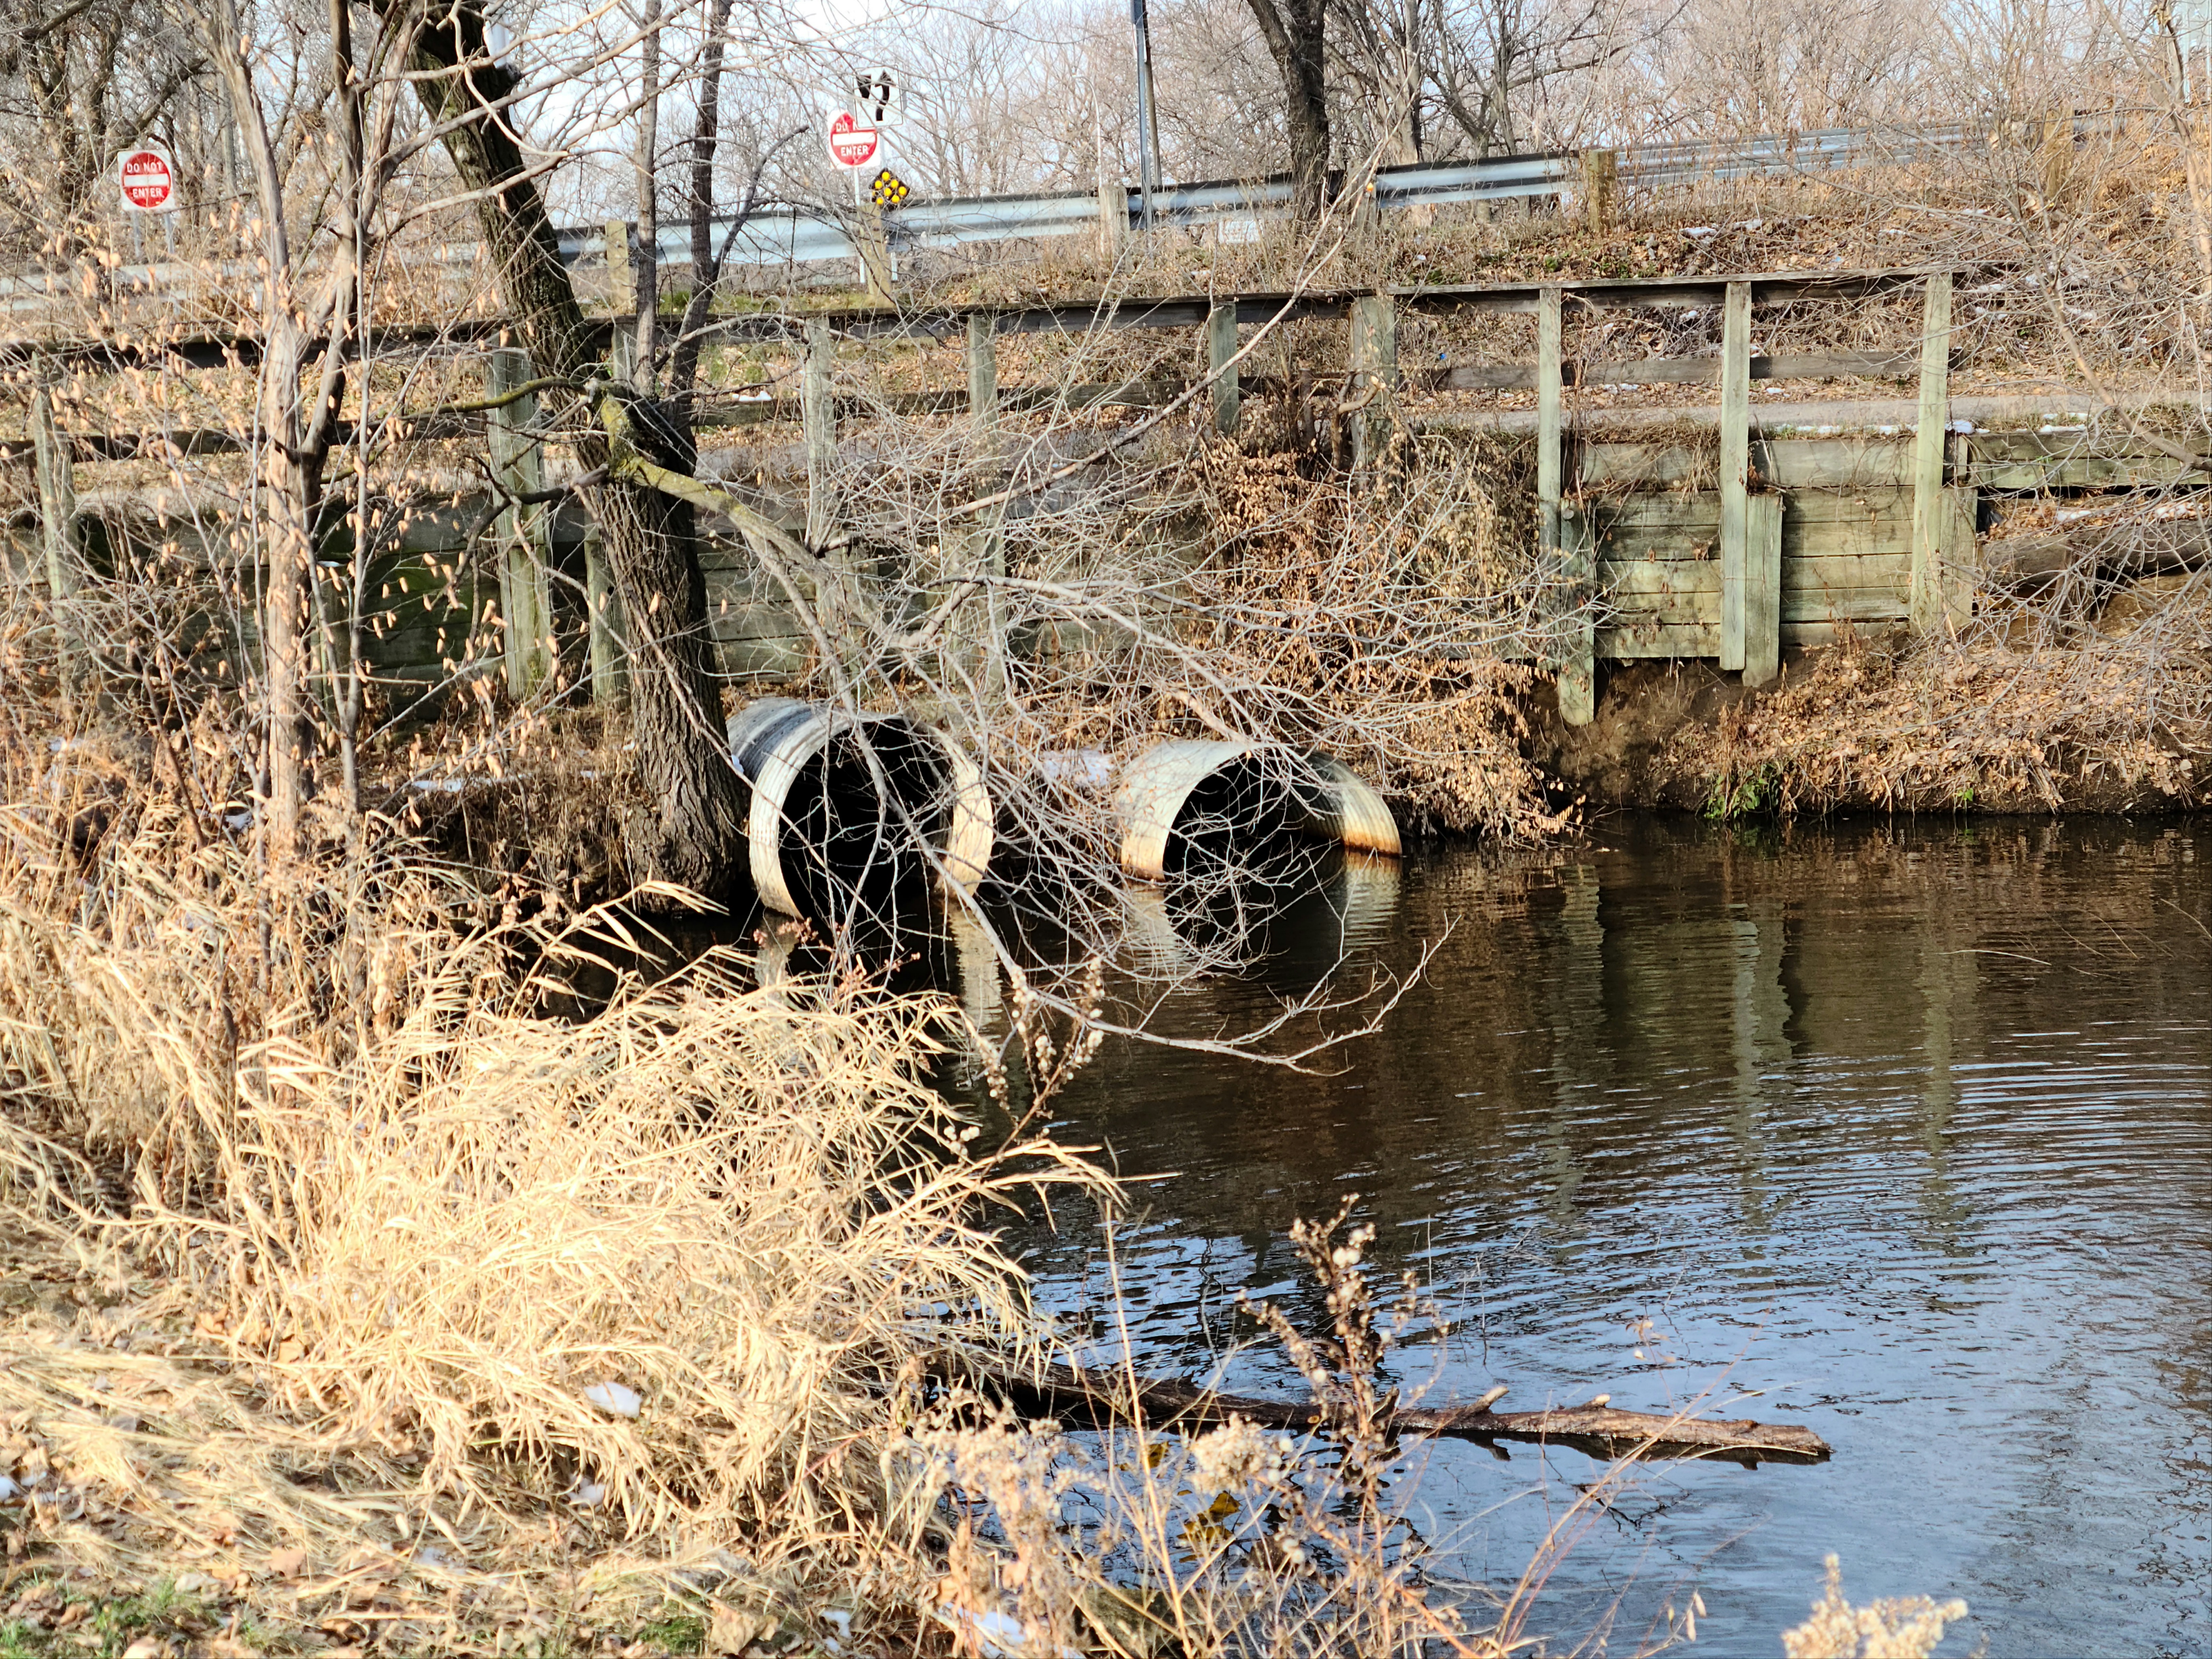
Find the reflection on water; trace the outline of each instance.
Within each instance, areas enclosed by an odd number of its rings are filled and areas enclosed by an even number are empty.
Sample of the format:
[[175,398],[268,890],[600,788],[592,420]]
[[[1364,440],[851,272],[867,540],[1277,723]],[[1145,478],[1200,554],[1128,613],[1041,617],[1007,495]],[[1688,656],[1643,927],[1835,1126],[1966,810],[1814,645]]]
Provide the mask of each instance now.
[[[1148,1212],[1124,1242],[1133,1340],[1152,1370],[1206,1376],[1236,1340],[1239,1288],[1302,1304],[1283,1233],[1358,1190],[1385,1266],[1424,1273],[1456,1328],[1397,1359],[1396,1381],[1462,1399],[1507,1382],[1513,1407],[1609,1391],[1618,1405],[1661,1410],[1709,1389],[1759,1393],[1758,1416],[1807,1422],[1838,1449],[1818,1469],[1657,1465],[1580,1542],[1545,1599],[1553,1635],[1584,1633],[1614,1608],[1611,1650],[1632,1651],[1666,1596],[1698,1580],[1705,1651],[1769,1655],[1816,1591],[1821,1556],[1837,1551],[1856,1598],[1919,1591],[1966,1596],[1993,1654],[2204,1654],[2212,1645],[2212,834],[2200,825],[2047,824],[1802,831],[1762,837],[1638,820],[1603,825],[1599,846],[1534,859],[1459,849],[1348,870],[1263,971],[1176,998],[1170,1018],[1194,1035],[1248,1024],[1316,982],[1344,943],[1359,979],[1436,954],[1387,1027],[1309,1076],[1152,1048],[1109,1049],[1059,1105],[1068,1133],[1108,1141],[1125,1170],[1173,1172],[1144,1188]],[[1448,1444],[1426,1449],[1416,1512],[1460,1572],[1501,1585],[1512,1578],[1589,1462]],[[1034,1240],[1047,1294],[1072,1307],[1096,1270],[1094,1236]],[[1256,1349],[1231,1360],[1224,1380],[1252,1391],[1296,1392],[1289,1366]]]

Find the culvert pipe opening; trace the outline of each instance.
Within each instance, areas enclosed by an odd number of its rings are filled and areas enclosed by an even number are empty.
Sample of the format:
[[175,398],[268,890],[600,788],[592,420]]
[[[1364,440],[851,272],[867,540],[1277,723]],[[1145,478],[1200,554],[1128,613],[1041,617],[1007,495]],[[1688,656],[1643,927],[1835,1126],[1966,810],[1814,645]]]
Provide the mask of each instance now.
[[970,888],[982,878],[990,854],[991,815],[979,770],[942,733],[902,715],[860,714],[781,698],[758,699],[731,717],[729,734],[733,761],[752,790],[747,833],[751,876],[763,905],[834,927],[896,933],[927,925],[933,887],[941,879]]
[[1115,797],[1122,832],[1121,862],[1126,873],[1163,887],[1169,916],[1178,933],[1238,955],[1264,947],[1269,924],[1320,886],[1339,846],[1395,854],[1400,849],[1396,829],[1379,796],[1335,759],[1224,740],[1176,739],[1150,749],[1124,770]]

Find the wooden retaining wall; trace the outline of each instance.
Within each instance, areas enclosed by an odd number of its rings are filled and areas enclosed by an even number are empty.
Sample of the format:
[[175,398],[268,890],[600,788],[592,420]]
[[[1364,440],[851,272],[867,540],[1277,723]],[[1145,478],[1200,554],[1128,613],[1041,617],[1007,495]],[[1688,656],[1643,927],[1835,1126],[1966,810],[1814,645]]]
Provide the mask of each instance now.
[[[942,313],[853,313],[809,320],[801,406],[810,463],[833,456],[842,407],[831,394],[832,341],[966,334],[969,389],[915,394],[939,414],[967,413],[981,431],[1047,390],[997,385],[999,334],[1133,327],[1196,329],[1211,379],[1201,409],[1219,432],[1239,422],[1241,329],[1285,319],[1339,319],[1346,329],[1346,416],[1354,466],[1375,465],[1401,421],[1466,423],[1467,416],[1412,416],[1402,394],[1421,385],[1534,388],[1536,410],[1497,419],[1528,423],[1535,440],[1540,552],[1559,572],[1558,642],[1552,658],[1569,720],[1590,718],[1598,660],[1704,658],[1761,684],[1777,673],[1784,648],[1829,642],[1844,629],[1940,626],[1971,603],[1978,502],[1983,493],[2188,486],[2212,483],[2188,465],[2142,447],[2117,450],[2077,431],[1950,433],[1950,271],[1888,270],[1133,301],[1074,307],[969,307]],[[512,693],[589,675],[594,696],[620,695],[620,620],[584,519],[573,502],[511,511],[475,539],[489,503],[467,495],[414,521],[400,546],[368,573],[367,628],[369,664],[394,692],[502,671]],[[738,679],[803,672],[811,645],[734,537],[703,548],[709,614],[723,672]],[[1790,358],[1751,354],[1753,309],[1916,292],[1923,307],[1918,350]],[[1917,372],[1918,397],[1868,435],[1780,436],[1748,394],[1756,380]],[[1610,364],[1571,361],[1562,329],[1567,312],[1691,307],[1715,308],[1723,319],[1717,356]],[[1537,362],[1401,371],[1396,346],[1399,314],[1466,310],[1534,315]],[[1718,405],[1680,415],[1705,422],[1717,442],[1595,441],[1565,396],[1571,386],[1710,383]],[[542,493],[527,400],[489,416],[491,458],[503,485],[520,497]],[[66,494],[68,458],[101,459],[119,442],[137,454],[150,439],[63,441],[47,417],[35,433],[41,500],[76,523]],[[1084,389],[1084,398],[1158,404],[1188,386],[1133,383]],[[486,349],[489,383],[519,386],[531,372],[520,352]],[[789,338],[792,320],[763,317],[725,324],[732,338]],[[37,531],[10,560],[29,575],[54,565],[48,537]],[[251,650],[251,605],[234,605],[228,624],[239,653]]]

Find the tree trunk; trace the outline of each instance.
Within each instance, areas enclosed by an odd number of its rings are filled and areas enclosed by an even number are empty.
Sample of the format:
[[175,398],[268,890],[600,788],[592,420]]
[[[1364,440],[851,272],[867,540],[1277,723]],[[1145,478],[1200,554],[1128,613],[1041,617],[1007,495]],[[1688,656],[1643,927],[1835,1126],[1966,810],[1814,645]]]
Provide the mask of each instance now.
[[304,440],[301,380],[310,343],[301,325],[289,246],[282,182],[248,66],[240,53],[241,30],[233,0],[216,0],[212,21],[218,64],[251,167],[261,211],[264,264],[262,305],[263,359],[259,373],[260,479],[251,495],[247,528],[264,576],[260,611],[267,746],[265,819],[268,856],[279,862],[295,855],[310,774],[306,748],[306,635],[313,568],[313,520],[320,491],[320,458]]
[[700,332],[709,317],[720,268],[713,246],[712,224],[714,172],[719,138],[719,98],[724,64],[726,36],[733,0],[713,0],[702,67],[696,125],[692,147],[689,216],[692,264],[692,290],[672,352],[667,386],[672,396],[684,397],[692,388],[702,349]]
[[[592,492],[591,503],[631,635],[633,715],[641,774],[659,809],[659,846],[645,850],[655,874],[717,899],[729,899],[744,879],[744,823],[741,784],[728,756],[710,669],[712,647],[690,506],[643,486],[611,478]],[[476,2],[441,3],[415,35],[411,65],[424,77],[415,82],[433,118],[447,126],[444,141],[465,187],[477,191],[480,227],[511,311],[541,374],[580,379],[593,370],[586,327],[540,193],[500,103],[516,89],[518,76],[495,63],[484,40],[484,13]],[[635,455],[688,476],[696,461],[679,428],[642,400],[601,392],[594,410],[599,429],[578,443],[583,467],[615,469]],[[392,22],[408,9],[408,0],[378,0],[380,12]]]
[[1327,0],[1246,0],[1277,66],[1283,88],[1293,187],[1293,212],[1301,223],[1318,222],[1327,204],[1331,137],[1325,84]]

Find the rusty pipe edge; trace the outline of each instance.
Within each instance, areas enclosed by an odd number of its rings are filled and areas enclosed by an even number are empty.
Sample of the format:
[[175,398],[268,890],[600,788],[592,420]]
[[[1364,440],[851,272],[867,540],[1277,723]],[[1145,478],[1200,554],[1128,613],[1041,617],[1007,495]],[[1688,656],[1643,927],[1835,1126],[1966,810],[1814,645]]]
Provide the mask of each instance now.
[[[1152,883],[1165,882],[1170,846],[1184,807],[1200,784],[1232,764],[1263,756],[1258,744],[1224,739],[1170,739],[1152,746],[1124,769],[1114,794],[1115,813],[1122,830],[1120,855],[1125,873]],[[1355,850],[1394,857],[1402,851],[1399,830],[1382,796],[1336,757],[1316,751],[1283,756],[1292,803],[1302,816],[1301,830],[1320,839],[1337,841]]]
[[932,745],[944,760],[943,784],[951,799],[945,832],[934,848],[942,863],[939,882],[971,895],[986,873],[994,842],[993,809],[980,767],[941,730],[895,714],[860,714],[786,697],[763,697],[746,704],[730,716],[726,730],[732,762],[750,788],[748,828],[749,865],[756,890],[766,906],[794,918],[805,913],[783,867],[781,841],[785,803],[792,787],[807,766],[841,734],[873,726]]

